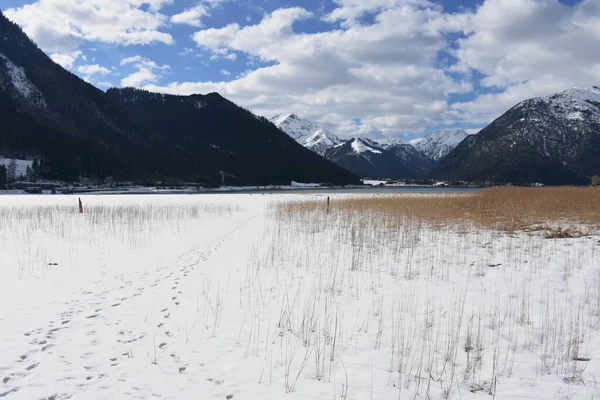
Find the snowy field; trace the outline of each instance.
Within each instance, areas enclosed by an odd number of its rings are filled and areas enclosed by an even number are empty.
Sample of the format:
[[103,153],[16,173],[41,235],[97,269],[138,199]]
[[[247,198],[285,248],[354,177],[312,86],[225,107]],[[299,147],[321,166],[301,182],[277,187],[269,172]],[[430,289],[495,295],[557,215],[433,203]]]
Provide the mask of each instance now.
[[[267,195],[245,194],[106,196],[82,196],[85,213],[77,214],[77,196],[0,196],[0,399],[87,399],[469,399],[592,399],[600,396],[600,235],[594,230],[581,237],[547,240],[541,232],[507,233],[465,226],[433,225],[414,219],[391,223],[378,213],[349,214],[335,208],[342,195],[331,194],[331,212],[325,210],[325,195],[289,194]],[[286,203],[317,198],[324,207],[298,213]]]

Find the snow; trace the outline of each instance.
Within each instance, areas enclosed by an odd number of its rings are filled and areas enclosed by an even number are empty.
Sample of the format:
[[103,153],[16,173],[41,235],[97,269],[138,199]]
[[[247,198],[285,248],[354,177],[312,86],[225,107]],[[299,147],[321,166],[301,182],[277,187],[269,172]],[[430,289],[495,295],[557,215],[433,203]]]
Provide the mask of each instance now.
[[298,188],[296,187],[306,188],[310,188],[321,187],[321,184],[317,183],[305,183],[293,181],[291,183],[291,187]]
[[361,154],[366,152],[370,152],[379,154],[382,152],[380,151],[367,145],[364,140],[358,139],[356,138],[352,140],[351,146],[354,152],[358,154]]
[[202,101],[193,101],[194,106],[196,109],[200,109],[204,108],[207,104],[206,102]]
[[326,151],[342,142],[338,137],[322,126],[313,122],[299,118],[296,114],[278,114],[268,119],[275,125],[303,146],[323,156]]
[[441,129],[434,133],[426,136],[417,142],[416,142],[415,147],[430,158],[437,161],[443,158],[467,137],[468,133],[462,129]]
[[[77,214],[77,196],[0,196],[0,325],[0,397],[8,399],[266,399],[451,399],[512,398],[545,399],[595,398],[600,364],[599,278],[600,236],[594,231],[588,237],[549,240],[534,232],[508,234],[465,227],[432,226],[408,221],[393,225],[369,213],[352,215],[336,211],[336,202],[348,195],[205,195],[81,196],[85,213]],[[277,206],[301,198],[324,202],[322,212],[289,215],[277,212]],[[331,196],[331,213],[325,214],[326,196]]]
[[384,185],[389,181],[384,180],[372,179],[363,179],[363,184],[367,185],[376,186]]
[[519,104],[517,107],[534,102],[542,102],[547,104],[554,117],[565,120],[567,124],[572,123],[578,124],[589,121],[593,121],[600,122],[600,88],[594,86],[589,88],[573,88],[562,91],[549,96],[531,99],[529,103],[527,101]]
[[[26,177],[27,173],[27,167],[32,168],[33,160],[18,159],[14,159],[16,167],[15,174],[17,179],[21,177]],[[3,165],[8,168],[10,164],[13,159],[0,156],[0,165]]]
[[393,147],[401,145],[407,144],[403,139],[399,138],[392,137],[388,137],[386,138],[373,140],[383,148],[383,149],[387,150]]
[[589,111],[597,115],[600,113],[600,88],[596,87],[591,87],[589,88],[571,88],[546,97],[542,97],[541,100],[548,103],[552,106],[554,112],[565,114],[569,117],[574,117],[574,119],[581,119],[581,111]]
[[40,91],[30,82],[25,73],[24,69],[13,64],[11,60],[7,58],[4,54],[0,53],[0,58],[3,59],[6,65],[7,71],[13,86],[23,97],[31,101],[36,106],[42,108],[46,108],[47,106],[44,98]]
[[419,142],[423,140],[423,138],[414,138],[416,139],[409,140],[409,142],[408,143],[416,147],[416,146]]

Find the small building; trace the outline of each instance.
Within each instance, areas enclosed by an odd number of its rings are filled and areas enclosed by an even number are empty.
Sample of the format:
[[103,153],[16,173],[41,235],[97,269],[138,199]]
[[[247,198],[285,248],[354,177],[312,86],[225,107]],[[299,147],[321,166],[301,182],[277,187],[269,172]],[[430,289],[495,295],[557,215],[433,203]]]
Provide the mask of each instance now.
[[600,175],[593,175],[591,179],[591,185],[594,186],[600,186]]

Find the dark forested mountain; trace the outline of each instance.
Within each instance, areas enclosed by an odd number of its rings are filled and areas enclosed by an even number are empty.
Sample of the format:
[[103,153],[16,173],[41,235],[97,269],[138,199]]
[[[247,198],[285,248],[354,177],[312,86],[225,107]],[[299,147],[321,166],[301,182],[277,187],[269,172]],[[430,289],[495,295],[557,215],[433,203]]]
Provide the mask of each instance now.
[[43,177],[69,180],[84,176],[99,178],[110,176],[120,179],[147,180],[190,180],[214,183],[245,184],[288,183],[292,180],[307,182],[357,183],[357,177],[300,146],[265,119],[258,118],[216,94],[184,97],[158,95],[131,89],[112,90],[107,94],[80,79],[53,62],[14,24],[0,13],[0,155],[23,158],[38,158],[38,173]]
[[428,159],[411,146],[404,143],[400,143],[390,146],[364,138],[352,138],[326,151],[325,157],[330,160],[360,176],[375,178],[413,178],[424,172],[433,162]]
[[411,178],[416,177],[428,170],[434,164],[434,160],[429,157],[423,152],[414,146],[405,142],[401,139],[397,138],[387,138],[375,140],[381,147],[394,155],[398,159],[401,166],[409,171],[409,176],[405,177]]
[[260,184],[273,183],[288,183],[292,180],[310,182],[358,183],[357,177],[301,146],[264,118],[256,116],[217,94],[181,96],[159,94],[128,88],[124,89],[110,89],[106,94],[140,125],[146,133],[165,150],[170,158],[180,160],[194,170],[206,174],[217,170],[224,178],[226,183],[254,182]]
[[588,183],[589,177],[600,173],[600,87],[583,88],[574,88],[546,97],[529,99],[516,105],[481,131],[477,135],[469,136],[433,168],[426,176],[441,179],[521,183],[540,182],[548,184],[565,184]]

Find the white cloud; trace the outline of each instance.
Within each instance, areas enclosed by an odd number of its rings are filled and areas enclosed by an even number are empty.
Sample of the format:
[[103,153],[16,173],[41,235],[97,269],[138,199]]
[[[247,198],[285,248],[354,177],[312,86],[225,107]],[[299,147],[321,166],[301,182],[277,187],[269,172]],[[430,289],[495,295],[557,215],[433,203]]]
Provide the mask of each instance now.
[[109,88],[113,86],[113,84],[107,81],[99,81],[101,82],[96,82],[95,85],[96,86],[100,88]]
[[455,55],[459,61],[451,70],[467,72],[474,70],[485,75],[481,82],[483,86],[496,89],[494,93],[480,95],[476,100],[452,105],[454,118],[471,122],[488,122],[515,104],[527,98],[549,94],[574,86],[591,86],[600,82],[600,52],[591,50],[597,48],[600,41],[600,3],[596,0],[584,0],[571,8],[555,0],[487,0],[474,12],[467,15],[466,38],[459,40]]
[[[423,8],[403,2],[395,8],[380,10],[373,25],[351,24],[347,28],[312,34],[295,33],[293,26],[296,21],[313,17],[312,13],[301,8],[279,9],[267,15],[257,24],[244,27],[232,23],[220,29],[212,28],[198,31],[192,36],[198,45],[212,52],[215,57],[236,52],[244,53],[259,66],[230,82],[181,82],[163,86],[147,85],[147,89],[177,93],[189,93],[217,91],[246,107],[264,115],[294,111],[307,118],[315,119],[333,128],[340,135],[362,135],[372,133],[391,135],[422,130],[428,125],[434,124],[448,112],[447,97],[450,93],[463,93],[472,89],[468,82],[457,82],[436,66],[438,52],[446,47],[447,43],[442,31],[444,15],[440,8],[432,7]],[[364,123],[359,126],[351,122],[354,117],[360,117]]]
[[197,6],[193,7],[171,17],[171,22],[178,24],[185,24],[198,27],[202,26],[201,18],[209,15],[208,9],[202,5]]
[[56,53],[50,54],[50,58],[56,63],[60,65],[66,69],[72,69],[73,66],[76,60],[82,55],[82,51],[76,51],[68,53]]
[[147,58],[137,55],[131,57],[123,58],[120,63],[121,67],[128,64],[135,64],[139,68],[144,67],[150,69],[154,69],[165,70],[170,69],[170,65],[165,65],[159,66],[153,61]]
[[95,65],[82,65],[78,67],[77,68],[77,72],[81,73],[88,76],[96,74],[103,75],[107,75],[111,73],[111,70],[105,67],[103,67],[97,64],[93,64]]
[[128,87],[140,87],[140,86],[157,82],[165,72],[170,69],[170,65],[159,65],[154,61],[139,55],[123,58],[119,64],[122,66],[133,64],[137,71],[130,74],[121,80],[121,86]]
[[224,69],[221,69],[220,73],[223,75],[227,76],[231,75],[231,72],[228,71]]
[[177,54],[181,56],[186,56],[192,54],[194,51],[194,49],[186,47],[183,50]]
[[[5,15],[22,26],[27,34],[45,51],[60,53],[70,52],[78,48],[84,40],[99,41],[123,45],[144,44],[155,42],[172,43],[173,39],[171,35],[159,30],[165,25],[166,17],[157,11],[163,6],[172,2],[172,0],[88,0],[84,1],[62,0],[39,0],[33,3],[17,8],[8,9],[4,11]],[[147,5],[148,9],[143,8]]]
[[136,72],[129,75],[121,80],[121,86],[126,87],[139,87],[142,85],[147,84],[158,81],[159,76],[151,70],[147,68],[143,67]]

